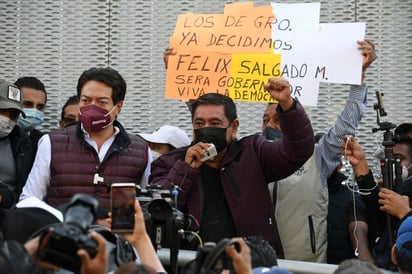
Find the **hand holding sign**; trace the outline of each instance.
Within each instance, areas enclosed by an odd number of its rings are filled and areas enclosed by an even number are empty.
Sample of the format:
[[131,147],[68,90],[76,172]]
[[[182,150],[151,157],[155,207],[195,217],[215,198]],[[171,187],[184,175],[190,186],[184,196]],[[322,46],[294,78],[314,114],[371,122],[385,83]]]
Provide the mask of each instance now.
[[163,54],[163,59],[165,66],[166,70],[168,67],[168,63],[169,55],[175,55],[176,53],[176,52],[173,47],[169,47],[167,48],[166,48]]
[[[228,4],[223,14],[198,14],[188,13],[179,16],[174,33],[170,40],[170,45],[178,54],[173,55],[169,48],[164,56],[168,71],[165,98],[177,98],[185,101],[196,98],[206,93],[219,93],[227,95],[238,101],[269,102],[274,101],[263,88],[269,77],[283,77],[288,79],[293,98],[298,99],[301,104],[307,106],[315,106],[317,102],[319,82],[350,84],[360,84],[363,79],[361,68],[362,57],[356,47],[356,41],[364,39],[365,23],[319,23],[320,3],[288,4],[273,3],[269,6],[254,7],[253,2]],[[364,55],[364,60],[373,61],[372,55],[365,52],[373,46],[367,42],[359,45]]]
[[363,58],[362,67],[362,78],[361,82],[363,83],[365,75],[367,69],[377,57],[374,43],[370,40],[365,38],[364,40],[356,42],[358,43],[358,48],[362,53]]

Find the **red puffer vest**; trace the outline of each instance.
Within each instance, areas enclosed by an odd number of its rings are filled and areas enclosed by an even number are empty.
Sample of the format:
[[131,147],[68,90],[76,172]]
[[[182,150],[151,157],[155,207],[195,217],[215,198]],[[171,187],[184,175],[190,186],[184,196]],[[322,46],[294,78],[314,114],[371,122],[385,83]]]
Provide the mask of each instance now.
[[[69,201],[74,194],[79,193],[89,194],[98,200],[101,208],[109,208],[110,204],[110,196],[108,190],[108,186],[114,182],[133,182],[139,184],[144,173],[148,160],[147,149],[147,143],[138,136],[128,135],[117,121],[114,125],[121,129],[107,153],[102,163],[100,163],[97,153],[84,139],[83,133],[78,125],[55,131],[49,134],[51,142],[51,175],[50,185],[48,189],[46,200],[51,206],[56,206]],[[103,182],[93,183],[95,174],[97,174],[104,179]]]

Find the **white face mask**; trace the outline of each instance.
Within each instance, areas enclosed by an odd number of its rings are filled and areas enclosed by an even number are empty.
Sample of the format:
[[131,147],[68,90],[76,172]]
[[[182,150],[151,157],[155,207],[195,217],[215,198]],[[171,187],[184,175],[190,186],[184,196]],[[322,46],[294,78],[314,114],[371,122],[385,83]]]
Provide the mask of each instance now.
[[14,128],[16,124],[16,123],[7,117],[6,116],[0,115],[0,138],[2,138],[8,136]]
[[151,150],[153,160],[154,160],[161,156],[162,154],[159,153],[153,150]]
[[404,180],[408,178],[409,177],[408,175],[408,171],[410,167],[411,169],[412,165],[412,164],[408,166],[403,165],[402,168],[402,179]]

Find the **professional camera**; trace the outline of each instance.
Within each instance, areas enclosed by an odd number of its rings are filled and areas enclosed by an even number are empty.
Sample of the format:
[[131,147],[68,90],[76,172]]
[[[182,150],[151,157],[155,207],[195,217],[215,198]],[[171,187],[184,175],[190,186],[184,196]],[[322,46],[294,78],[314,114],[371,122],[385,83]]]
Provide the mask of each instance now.
[[179,230],[183,229],[185,225],[185,219],[182,213],[175,208],[175,204],[172,198],[171,191],[162,189],[157,185],[151,185],[144,189],[138,189],[137,198],[141,204],[145,219],[146,229],[150,237],[155,248],[166,247],[166,248],[179,246],[181,237],[179,235]]
[[67,207],[64,217],[64,222],[53,225],[45,230],[41,235],[39,247],[37,252],[41,260],[49,262],[52,264],[74,272],[75,273],[80,273],[81,261],[77,254],[77,249],[85,249],[91,258],[96,257],[98,245],[96,241],[86,234],[91,224],[95,221],[98,205],[98,201],[89,195],[83,194],[75,194],[72,198]]
[[147,232],[151,239],[153,245],[156,250],[159,248],[170,248],[170,265],[173,270],[177,265],[177,260],[179,247],[193,240],[195,236],[189,232],[195,233],[198,229],[197,221],[191,216],[186,216],[175,207],[178,193],[178,189],[166,190],[160,188],[162,187],[155,185],[150,185],[144,190],[138,188],[137,198],[142,206],[145,222]]

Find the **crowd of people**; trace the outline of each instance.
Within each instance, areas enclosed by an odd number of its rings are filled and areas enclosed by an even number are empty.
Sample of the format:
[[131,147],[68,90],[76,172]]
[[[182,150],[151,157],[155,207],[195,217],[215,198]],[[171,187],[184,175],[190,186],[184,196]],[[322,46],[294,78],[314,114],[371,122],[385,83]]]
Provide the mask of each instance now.
[[[145,204],[136,201],[134,207],[134,231],[118,235],[111,233],[110,185],[115,182],[133,182],[141,189],[156,188],[171,195],[174,208],[186,222],[190,220],[190,236],[176,241],[181,249],[198,250],[195,263],[185,268],[188,273],[207,273],[218,270],[230,269],[236,273],[291,273],[277,266],[277,258],[321,263],[340,264],[334,273],[355,273],[362,269],[367,273],[381,273],[381,268],[412,274],[412,212],[410,199],[412,194],[412,123],[403,123],[391,132],[391,144],[385,148],[382,166],[393,165],[396,170],[380,182],[376,182],[361,145],[356,141],[356,130],[367,106],[366,71],[376,58],[375,44],[367,39],[357,43],[363,57],[362,84],[350,86],[346,102],[333,127],[315,136],[310,120],[301,104],[291,95],[289,82],[283,78],[270,78],[264,88],[277,103],[268,105],[263,114],[262,133],[238,138],[240,123],[234,101],[224,94],[207,93],[188,103],[191,114],[192,140],[179,127],[164,125],[150,134],[132,134],[126,131],[117,118],[123,107],[127,85],[120,73],[112,68],[90,68],[80,75],[77,85],[77,94],[70,97],[62,108],[59,129],[46,133],[37,130],[43,121],[47,98],[45,85],[35,77],[21,77],[15,83],[0,81],[0,171],[0,273],[47,273],[58,270],[61,265],[44,254],[54,238],[45,230],[54,224],[73,226],[74,220],[66,220],[76,194],[82,193],[97,203],[91,216],[94,229],[80,224],[82,239],[87,235],[94,246],[82,245],[72,254],[80,263],[77,273],[178,273],[177,269],[165,269],[157,255],[157,248],[147,227],[148,218],[166,222],[163,216],[175,216],[163,208],[153,217]],[[341,173],[342,155],[352,164],[354,177],[353,182]],[[166,69],[168,56],[177,52],[170,47],[164,53]],[[395,189],[387,183],[393,179],[402,187]],[[87,222],[89,215],[83,213],[77,223]],[[216,266],[225,258],[230,258],[231,264]],[[204,158],[213,143],[214,155]],[[202,243],[218,243],[208,250]],[[108,246],[114,243],[114,252],[108,252]],[[250,237],[258,237],[257,242]],[[124,260],[118,258],[120,252]]]

